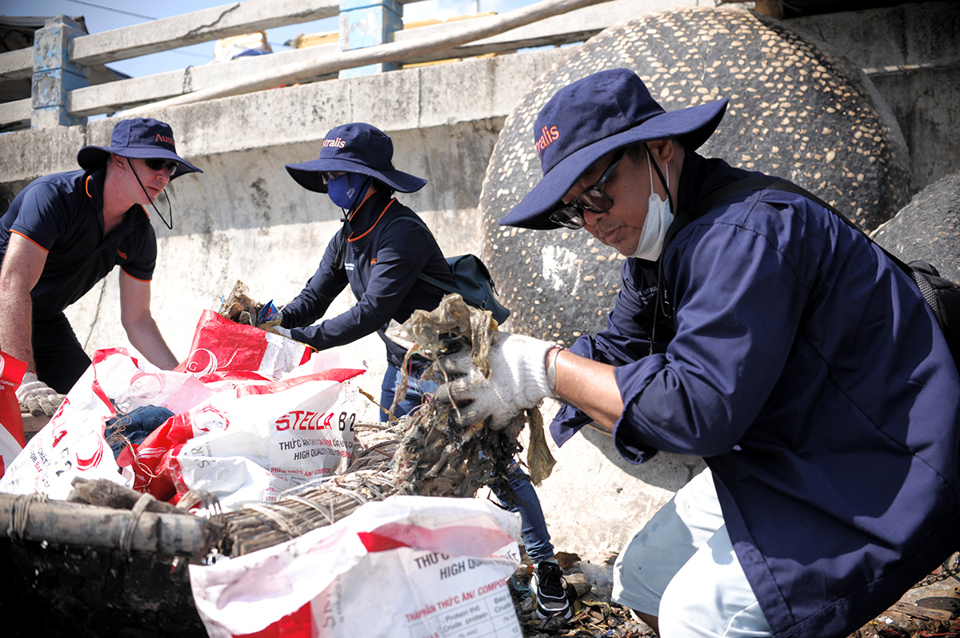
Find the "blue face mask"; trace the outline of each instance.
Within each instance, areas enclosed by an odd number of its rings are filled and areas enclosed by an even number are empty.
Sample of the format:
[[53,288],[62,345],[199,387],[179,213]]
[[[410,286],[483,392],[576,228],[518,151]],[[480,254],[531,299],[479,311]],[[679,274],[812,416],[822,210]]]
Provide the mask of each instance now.
[[371,179],[370,177],[356,173],[346,173],[328,181],[328,194],[333,203],[343,209],[352,210],[362,196],[366,191]]

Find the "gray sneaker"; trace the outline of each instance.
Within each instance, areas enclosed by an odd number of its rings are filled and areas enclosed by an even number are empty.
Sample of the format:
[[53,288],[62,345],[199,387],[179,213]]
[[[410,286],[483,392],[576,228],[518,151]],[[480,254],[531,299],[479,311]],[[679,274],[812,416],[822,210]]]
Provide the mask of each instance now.
[[558,564],[548,561],[544,561],[539,563],[531,579],[530,585],[536,601],[536,614],[542,619],[558,616],[569,618],[572,612],[570,603],[567,596],[561,569]]

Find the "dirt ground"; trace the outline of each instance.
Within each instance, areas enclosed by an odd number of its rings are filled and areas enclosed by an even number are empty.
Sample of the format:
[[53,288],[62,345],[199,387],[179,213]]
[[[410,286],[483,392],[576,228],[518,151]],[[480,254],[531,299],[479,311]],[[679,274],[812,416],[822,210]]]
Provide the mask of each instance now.
[[[558,618],[543,620],[538,617],[528,585],[532,568],[526,559],[510,582],[514,603],[521,625],[524,638],[545,638],[555,636],[575,638],[656,638],[656,634],[644,623],[632,616],[629,610],[610,601],[613,556],[598,564],[580,560],[576,555],[559,553],[558,560],[564,570],[569,595],[575,599],[572,616],[568,621]],[[960,574],[955,572],[959,558],[956,554],[946,565],[906,593],[898,603],[854,633],[848,638],[909,638],[960,637]]]

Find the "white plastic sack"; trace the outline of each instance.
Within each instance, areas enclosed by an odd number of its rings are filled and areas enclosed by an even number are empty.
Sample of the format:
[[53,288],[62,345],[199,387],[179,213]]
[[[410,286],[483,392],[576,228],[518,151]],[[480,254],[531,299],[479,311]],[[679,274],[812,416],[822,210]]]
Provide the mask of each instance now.
[[354,428],[358,407],[356,392],[349,380],[362,370],[335,369],[291,378],[280,382],[218,393],[182,417],[199,435],[189,440],[173,457],[179,465],[183,484],[188,488],[217,496],[222,509],[231,510],[244,503],[276,501],[282,492],[310,481],[332,475],[340,463],[349,461],[354,447]]
[[70,492],[72,479],[78,475],[88,479],[105,479],[127,486],[132,486],[132,473],[122,475],[103,433],[105,421],[116,415],[111,399],[123,413],[145,405],[157,405],[178,412],[206,399],[212,394],[193,375],[160,370],[147,362],[134,359],[122,348],[96,351],[91,365],[69,392],[60,408],[41,431],[36,434],[8,468],[0,482],[0,492],[15,494],[43,493],[54,499],[65,499]]
[[211,638],[254,635],[260,632],[292,638],[392,638],[400,635],[415,638],[455,638],[473,636],[520,638],[522,634],[506,581],[519,564],[520,517],[481,500],[396,495],[382,502],[368,503],[332,526],[321,528],[286,543],[208,566],[190,566],[190,576],[196,607]]

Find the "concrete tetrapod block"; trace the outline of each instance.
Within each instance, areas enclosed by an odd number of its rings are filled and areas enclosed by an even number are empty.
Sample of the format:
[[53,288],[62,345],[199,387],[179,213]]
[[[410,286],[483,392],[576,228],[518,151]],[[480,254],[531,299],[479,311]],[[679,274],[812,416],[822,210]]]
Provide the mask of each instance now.
[[864,230],[871,230],[891,217],[906,201],[909,186],[908,153],[897,122],[868,79],[841,55],[789,29],[784,23],[743,11],[707,8],[688,8],[648,15],[605,30],[578,48],[535,83],[506,120],[486,173],[480,203],[484,227],[483,255],[501,292],[501,301],[514,312],[505,328],[570,345],[578,336],[602,329],[619,287],[621,256],[580,230],[534,231],[500,227],[497,223],[540,179],[541,171],[534,147],[533,127],[540,108],[563,86],[597,71],[619,67],[632,68],[643,78],[663,107],[669,111],[729,97],[731,103],[717,131],[698,152],[708,157],[720,157],[734,165],[791,179],[835,206]]
[[939,180],[915,195],[912,201],[873,234],[874,240],[903,261],[923,260],[935,266],[942,277],[960,283],[960,173],[955,173]]

